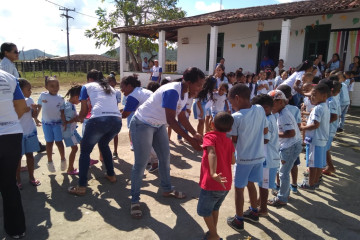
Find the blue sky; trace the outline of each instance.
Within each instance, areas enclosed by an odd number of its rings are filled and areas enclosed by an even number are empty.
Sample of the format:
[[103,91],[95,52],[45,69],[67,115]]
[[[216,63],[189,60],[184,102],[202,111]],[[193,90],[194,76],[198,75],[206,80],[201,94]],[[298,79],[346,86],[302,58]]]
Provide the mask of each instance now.
[[[1,26],[0,37],[0,44],[4,42],[12,42],[16,44],[20,50],[39,49],[48,53],[62,56],[66,56],[66,23],[65,19],[60,17],[59,7],[45,0],[1,0],[0,17]],[[100,6],[109,10],[113,9],[113,0],[107,0],[103,3],[99,0],[48,0],[54,3],[70,8],[75,8],[78,12],[86,14],[87,16],[72,12],[69,14],[75,18],[69,21],[70,29],[70,50],[71,54],[100,54],[106,52],[108,49],[104,47],[97,49],[95,47],[95,40],[84,37],[84,30],[95,27],[97,23],[97,19],[89,16],[95,16],[95,10]],[[191,16],[219,10],[220,8],[220,0],[179,0],[178,5],[187,12],[187,16]],[[294,1],[292,0],[222,0],[223,9],[241,8],[255,6],[260,4],[264,5],[275,4]]]

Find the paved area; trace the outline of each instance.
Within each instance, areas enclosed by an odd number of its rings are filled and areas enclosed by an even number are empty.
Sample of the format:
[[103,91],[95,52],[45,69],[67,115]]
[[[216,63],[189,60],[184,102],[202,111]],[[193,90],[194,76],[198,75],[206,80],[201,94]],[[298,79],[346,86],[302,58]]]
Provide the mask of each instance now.
[[[27,235],[25,239],[138,239],[201,239],[207,230],[203,219],[196,214],[196,207],[200,189],[198,185],[202,152],[196,152],[188,145],[171,144],[171,168],[172,184],[178,189],[186,192],[188,198],[181,200],[163,198],[159,189],[159,175],[145,172],[141,198],[141,205],[144,215],[142,220],[135,220],[130,217],[130,173],[134,158],[129,146],[128,133],[125,122],[119,136],[119,159],[114,161],[118,183],[110,184],[104,177],[105,171],[100,162],[89,170],[89,186],[86,196],[82,197],[73,196],[67,193],[68,186],[77,184],[77,176],[70,176],[59,170],[60,158],[55,147],[54,162],[58,172],[54,174],[49,173],[46,166],[46,154],[35,154],[36,164],[35,176],[43,183],[37,188],[27,184],[28,180],[27,172],[22,172],[23,186],[21,193],[27,224]],[[220,211],[218,227],[220,236],[227,239],[360,239],[360,161],[359,155],[360,149],[359,135],[360,131],[360,108],[353,108],[349,112],[344,133],[338,134],[335,138],[333,153],[334,164],[337,170],[335,177],[324,177],[324,182],[319,191],[313,194],[301,191],[296,195],[292,194],[288,205],[280,209],[269,207],[270,217],[261,218],[259,223],[255,224],[246,223],[244,232],[240,234],[226,225],[226,217],[235,215],[234,204],[234,192],[232,188]],[[0,239],[7,239],[3,229],[3,209],[0,205]],[[299,173],[299,181],[303,180],[301,173],[305,170],[303,159],[305,155],[301,154],[302,161]],[[91,158],[98,159],[98,150],[95,148]],[[44,142],[42,132],[39,128],[39,137]],[[249,206],[245,195],[245,209]],[[172,138],[175,142],[176,136],[173,132]],[[25,166],[25,158],[21,163]],[[67,155],[71,152],[66,148]],[[190,120],[195,125],[197,121]]]

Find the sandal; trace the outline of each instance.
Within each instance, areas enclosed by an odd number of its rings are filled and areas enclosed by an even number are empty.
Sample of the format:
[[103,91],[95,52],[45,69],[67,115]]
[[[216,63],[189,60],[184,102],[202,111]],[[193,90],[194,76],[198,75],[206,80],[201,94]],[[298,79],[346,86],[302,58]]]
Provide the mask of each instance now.
[[117,181],[116,176],[115,175],[111,176],[105,175],[106,179],[111,183],[116,183]]
[[186,195],[182,192],[174,190],[173,190],[170,192],[163,193],[163,197],[172,197],[178,199],[182,199],[186,198]]
[[71,171],[67,171],[67,174],[72,175],[78,175],[79,173],[78,169],[75,169]]
[[336,175],[331,172],[326,170],[322,170],[322,174],[333,177]]
[[282,207],[287,205],[287,203],[284,203],[280,201],[277,197],[275,197],[272,199],[267,201],[267,205],[275,207]]
[[86,193],[86,187],[76,186],[71,186],[73,187],[69,187],[68,190],[69,193],[75,195],[80,196],[84,196]]
[[37,187],[35,186],[40,186],[41,184],[41,182],[39,180],[35,179],[33,180],[29,180],[29,182],[31,185]]
[[135,204],[131,204],[131,210],[130,215],[131,213],[132,218],[139,219],[143,218],[142,217],[142,212],[140,208],[140,204],[138,203],[133,203]]

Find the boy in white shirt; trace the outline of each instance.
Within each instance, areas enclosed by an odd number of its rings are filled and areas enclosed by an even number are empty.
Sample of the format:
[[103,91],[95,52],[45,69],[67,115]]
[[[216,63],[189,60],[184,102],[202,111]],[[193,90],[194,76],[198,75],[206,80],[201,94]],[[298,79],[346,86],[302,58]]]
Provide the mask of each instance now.
[[159,64],[158,60],[154,60],[154,65],[150,70],[151,73],[150,80],[153,81],[160,83],[162,72],[162,68]]
[[267,80],[266,79],[266,75],[265,71],[260,71],[259,76],[260,78],[257,83],[258,84],[257,93],[258,94],[267,94],[269,90],[269,85]]

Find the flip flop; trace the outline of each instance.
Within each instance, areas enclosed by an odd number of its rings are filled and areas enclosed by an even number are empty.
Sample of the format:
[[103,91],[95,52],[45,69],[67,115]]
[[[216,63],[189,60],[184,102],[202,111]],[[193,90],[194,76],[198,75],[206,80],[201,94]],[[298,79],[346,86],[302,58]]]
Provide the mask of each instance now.
[[68,171],[67,174],[72,175],[78,175],[79,173],[78,169],[74,169],[73,171]]
[[163,197],[172,197],[178,199],[182,199],[186,198],[186,195],[182,192],[174,190],[170,191],[172,192],[163,193]]
[[33,180],[29,180],[29,182],[31,185],[37,187],[35,186],[40,186],[41,184],[41,182],[39,180],[35,179]]
[[84,196],[86,193],[86,187],[74,186],[72,186],[68,188],[68,192],[71,194],[79,196]]
[[141,219],[142,217],[142,212],[140,208],[140,204],[138,203],[134,203],[136,204],[131,204],[131,209],[130,213],[132,217],[133,218],[137,219]]
[[322,170],[322,174],[333,177],[334,176],[336,175],[331,172],[326,170]]

